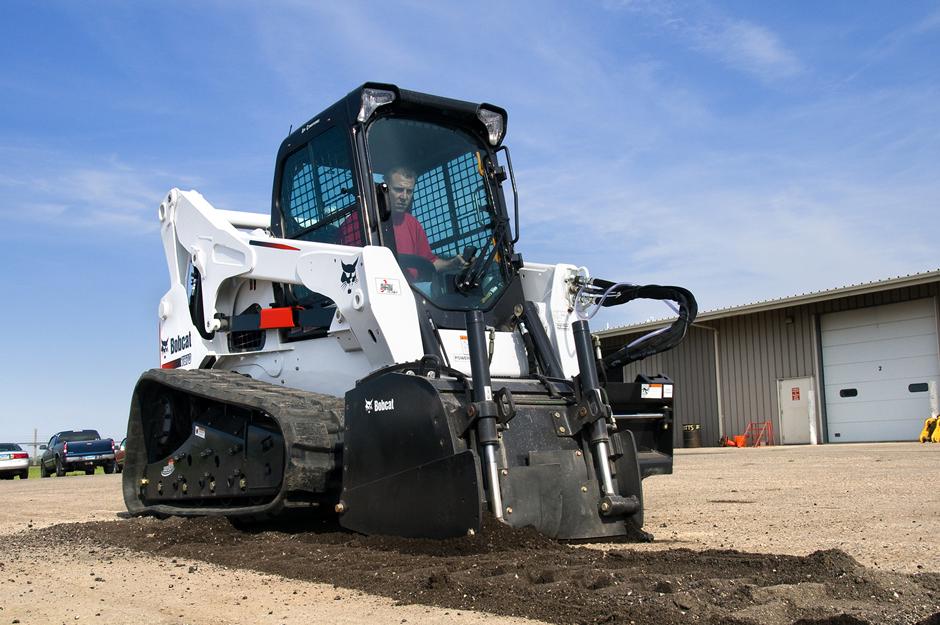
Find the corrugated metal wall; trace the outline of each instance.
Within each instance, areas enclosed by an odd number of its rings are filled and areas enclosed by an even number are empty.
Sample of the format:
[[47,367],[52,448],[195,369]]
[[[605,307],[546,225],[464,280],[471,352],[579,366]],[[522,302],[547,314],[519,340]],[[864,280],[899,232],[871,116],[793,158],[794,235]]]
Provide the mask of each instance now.
[[[653,375],[663,373],[675,381],[674,414],[675,418],[674,443],[678,448],[682,443],[681,425],[698,422],[702,427],[702,444],[715,445],[718,439],[718,416],[712,332],[693,326],[682,344],[674,350],[656,355],[623,368],[623,381],[633,381],[638,374]],[[633,335],[628,337],[606,338],[602,341],[602,350],[605,355],[614,351],[637,336]],[[620,379],[616,374],[612,374],[612,379]]]
[[731,435],[744,433],[749,422],[772,421],[776,432],[779,428],[777,393],[777,379],[814,376],[814,319],[806,306],[715,320],[714,325],[718,330],[725,434]]
[[[763,312],[722,318],[702,324],[718,331],[721,407],[724,417],[724,433],[730,435],[743,433],[749,421],[772,420],[776,434],[779,429],[777,379],[813,376],[818,398],[817,411],[824,410],[825,398],[820,395],[815,330],[818,314],[937,296],[940,292],[940,282],[925,284]],[[623,380],[632,381],[638,373],[664,373],[676,382],[675,414],[677,425],[674,437],[675,444],[681,447],[681,425],[698,422],[702,425],[702,443],[708,445],[716,445],[719,437],[718,418],[718,397],[716,393],[713,331],[693,326],[684,342],[675,349],[623,368]],[[603,338],[602,351],[607,354],[640,335],[636,333]]]

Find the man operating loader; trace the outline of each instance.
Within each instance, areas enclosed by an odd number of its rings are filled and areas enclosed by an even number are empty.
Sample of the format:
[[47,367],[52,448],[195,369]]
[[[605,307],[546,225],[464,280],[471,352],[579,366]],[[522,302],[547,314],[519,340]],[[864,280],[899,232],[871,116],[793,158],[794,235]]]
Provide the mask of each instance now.
[[[412,206],[417,175],[412,169],[404,166],[394,166],[384,176],[389,192],[389,201],[391,210],[396,249],[399,254],[418,256],[432,263],[435,269],[439,271],[465,267],[467,263],[460,254],[449,259],[440,258],[431,250],[426,233],[422,225],[410,212]],[[358,214],[354,213],[340,227],[339,242],[356,240],[359,229]],[[416,279],[418,275],[417,269],[407,268],[410,280]]]

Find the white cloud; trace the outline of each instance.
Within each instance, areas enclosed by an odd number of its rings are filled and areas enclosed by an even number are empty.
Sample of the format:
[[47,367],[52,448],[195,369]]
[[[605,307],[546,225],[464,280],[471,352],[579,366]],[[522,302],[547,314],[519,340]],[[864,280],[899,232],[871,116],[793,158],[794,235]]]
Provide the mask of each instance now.
[[[581,263],[605,278],[646,283],[673,283],[691,288],[705,310],[936,268],[934,232],[940,231],[940,182],[924,176],[891,171],[875,176],[866,168],[830,160],[828,154],[775,153],[772,159],[757,151],[729,154],[697,152],[650,172],[634,169],[629,162],[612,160],[582,161],[576,172],[557,166],[519,170],[522,208],[523,254],[532,261]],[[616,322],[639,319],[631,308],[606,316]]]
[[928,32],[940,28],[940,9],[938,9],[929,14],[915,25],[913,29],[913,32],[918,34]]
[[[174,175],[156,168],[129,165],[113,157],[93,164],[76,164],[73,158],[60,153],[0,147],[0,164],[6,172],[0,179],[0,219],[16,223],[38,223],[68,228],[113,228],[128,234],[153,232],[157,229],[156,208],[167,190],[175,186],[183,186],[191,177]],[[25,163],[32,165],[27,171]]]
[[303,113],[309,116],[315,114],[344,95],[356,85],[368,80],[395,81],[420,71],[429,64],[415,48],[414,29],[395,24],[401,20],[393,7],[384,7],[379,11],[356,2],[334,3],[312,3],[297,1],[284,4],[279,11],[249,7],[259,48],[270,70],[279,76],[284,87],[293,99],[301,103],[314,102],[315,109]]
[[767,83],[802,73],[803,67],[795,53],[787,48],[779,36],[767,27],[747,20],[733,18],[707,5],[681,5],[677,3],[640,2],[633,0],[627,0],[618,4],[607,4],[608,8],[622,9],[644,16],[656,21],[662,29],[675,34],[687,47],[707,55],[732,68],[752,75]]
[[722,23],[703,26],[698,32],[699,46],[731,66],[749,72],[762,78],[772,79],[792,76],[801,72],[801,66],[795,55],[784,47],[778,36],[765,27],[742,20],[731,20]]
[[[889,59],[903,53],[904,48],[914,44],[926,34],[940,28],[940,10],[935,10],[912,24],[905,24],[885,33],[871,42],[857,54],[857,58],[862,62],[845,76],[833,84],[839,86],[852,82],[864,74],[869,73]],[[905,64],[910,65],[917,65],[920,61],[930,68],[929,73],[934,75],[932,63],[932,50],[925,55],[921,53],[912,63],[909,59]]]

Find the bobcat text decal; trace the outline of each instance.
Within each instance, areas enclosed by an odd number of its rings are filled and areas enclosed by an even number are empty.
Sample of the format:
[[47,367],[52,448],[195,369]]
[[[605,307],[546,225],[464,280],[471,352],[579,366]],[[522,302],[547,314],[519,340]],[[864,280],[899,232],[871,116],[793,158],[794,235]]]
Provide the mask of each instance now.
[[[160,340],[160,349],[161,355],[170,355],[190,349],[192,345],[191,331],[186,334]],[[161,368],[168,369],[172,369],[188,365],[192,362],[192,354],[186,353],[173,360],[161,363]]]
[[385,400],[365,399],[365,410],[370,413],[375,412],[381,412],[394,410],[394,399]]
[[192,347],[191,331],[185,335],[170,338],[166,340],[161,340],[161,353],[168,353],[173,354]]

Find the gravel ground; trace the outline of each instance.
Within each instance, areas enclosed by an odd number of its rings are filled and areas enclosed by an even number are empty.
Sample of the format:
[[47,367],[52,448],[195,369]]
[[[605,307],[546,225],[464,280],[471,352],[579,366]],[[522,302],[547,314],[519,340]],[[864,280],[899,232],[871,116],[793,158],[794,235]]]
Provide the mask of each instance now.
[[305,535],[284,531],[241,534],[222,521],[123,519],[119,475],[0,482],[0,526],[4,555],[0,562],[0,623],[119,623],[143,616],[149,623],[306,623],[312,620],[341,623],[524,623],[523,616],[556,623],[801,623],[940,623],[940,570],[940,541],[936,537],[936,522],[940,517],[940,491],[935,487],[940,446],[885,444],[755,449],[687,450],[677,453],[676,475],[647,479],[647,528],[657,536],[652,544],[559,545],[532,533],[493,531],[486,537],[442,543],[359,537],[326,528]]
[[940,492],[936,477],[940,468],[940,446],[911,443],[888,443],[752,448],[710,448],[677,451],[674,476],[645,479],[646,529],[656,535],[656,543],[638,548],[730,548],[754,552],[805,555],[820,549],[842,549],[861,563],[878,569],[909,572],[940,571],[940,540],[936,539],[940,510]]

